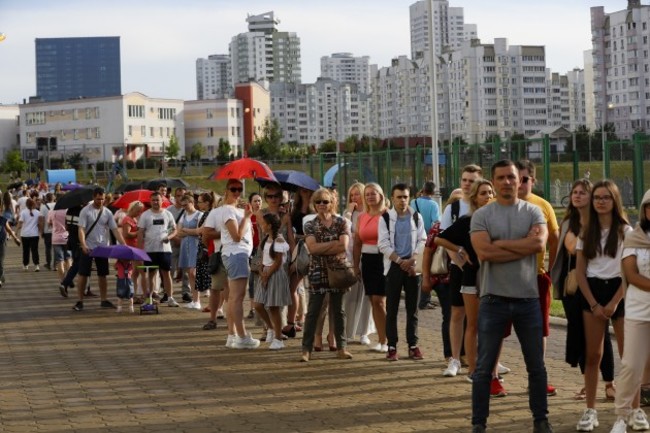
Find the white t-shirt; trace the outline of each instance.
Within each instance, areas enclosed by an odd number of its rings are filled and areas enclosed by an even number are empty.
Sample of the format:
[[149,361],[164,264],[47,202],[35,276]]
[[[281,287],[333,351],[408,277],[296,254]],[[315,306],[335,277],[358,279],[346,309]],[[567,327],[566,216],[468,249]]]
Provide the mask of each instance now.
[[265,243],[263,253],[262,262],[264,266],[272,266],[274,263],[274,259],[270,255],[270,251],[271,245],[273,245],[273,249],[276,254],[282,254],[282,264],[286,263],[287,258],[287,254],[289,250],[289,244],[284,239],[280,237],[274,244],[272,239],[268,239]]
[[[251,255],[253,247],[252,232],[252,226],[250,222],[247,224],[246,229],[240,242],[235,242],[232,238],[226,226],[227,221],[233,220],[238,227],[244,216],[244,210],[231,205],[225,205],[220,208],[221,210],[217,215],[218,217],[216,229],[221,232],[222,255],[229,256],[234,254],[245,253]],[[211,214],[208,219],[212,216]]]
[[[625,299],[625,318],[628,319],[643,321],[650,321],[650,292],[644,291],[631,284],[628,284]],[[626,248],[623,250],[622,259],[631,256],[636,256],[636,261],[638,269],[640,275],[650,279],[650,249],[646,248]]]
[[[202,227],[211,228],[215,229],[218,233],[220,231],[219,224],[221,217],[221,213],[223,206],[216,208],[210,210],[208,215],[206,218]],[[217,252],[220,250],[222,244],[220,238],[213,240],[214,247],[214,251]]]
[[[621,263],[623,250],[622,245],[623,238],[621,238],[617,250],[617,255],[613,258],[607,255],[603,255],[599,254],[594,258],[588,261],[586,274],[587,278],[611,279],[612,278],[621,277]],[[604,250],[609,232],[609,229],[603,229],[601,232],[601,250]],[[582,238],[578,238],[576,245],[576,250],[584,250],[584,243]],[[624,233],[626,233],[633,230],[631,226],[626,226]]]
[[144,250],[147,252],[172,252],[171,242],[163,242],[170,234],[174,232],[176,225],[173,217],[171,213],[161,208],[159,212],[155,212],[151,209],[142,213],[138,221],[138,229],[144,229]]
[[[453,224],[451,211],[452,211],[453,204],[449,204],[451,205],[446,206],[443,212],[443,214],[440,220],[440,226],[441,230],[445,230]],[[469,212],[470,208],[469,203],[462,199],[458,201],[460,204],[458,218],[465,215]]]
[[32,210],[32,216],[29,209],[23,209],[20,213],[19,219],[23,224],[20,232],[21,237],[39,237],[40,235],[38,225],[38,221],[40,216],[40,212],[36,209]]

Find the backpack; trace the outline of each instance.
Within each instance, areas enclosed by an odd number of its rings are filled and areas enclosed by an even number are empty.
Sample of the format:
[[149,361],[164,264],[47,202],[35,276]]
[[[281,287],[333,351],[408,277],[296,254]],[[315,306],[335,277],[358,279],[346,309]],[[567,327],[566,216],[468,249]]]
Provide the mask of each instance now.
[[306,247],[304,239],[302,239],[297,242],[292,259],[291,264],[295,264],[296,273],[300,276],[306,276],[309,272],[310,260],[310,256],[308,251]]
[[460,215],[460,200],[457,200],[451,204],[451,219],[452,223],[456,222],[458,219]]
[[[388,231],[389,237],[390,235],[389,216],[387,211],[382,214],[382,217],[384,220]],[[417,228],[418,227],[419,219],[419,213],[417,212],[413,212],[413,219]]]

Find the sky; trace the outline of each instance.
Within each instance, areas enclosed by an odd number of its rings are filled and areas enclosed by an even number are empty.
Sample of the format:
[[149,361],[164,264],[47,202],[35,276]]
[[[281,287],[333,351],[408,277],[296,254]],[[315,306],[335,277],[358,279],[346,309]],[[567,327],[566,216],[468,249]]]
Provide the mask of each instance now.
[[[246,16],[272,11],[280,19],[279,30],[297,33],[301,40],[302,78],[303,83],[314,83],[320,72],[320,58],[338,52],[350,52],[357,56],[370,56],[371,63],[382,67],[389,66],[391,59],[401,55],[410,56],[409,7],[416,0],[282,0],[270,1],[248,0],[82,0],[0,0],[0,32],[7,36],[0,44],[0,104],[20,103],[36,93],[35,60],[35,38],[119,36],[121,40],[122,93],[137,91],[151,97],[190,100],[196,99],[195,61],[213,54],[227,54],[229,41],[235,34],[247,32]],[[492,43],[494,38],[506,37],[510,45],[546,45],[546,65],[555,72],[565,73],[576,67],[583,68],[583,51],[591,48],[590,6],[604,6],[607,13],[627,8],[627,0],[588,1],[584,0],[450,0],[450,6],[464,8],[465,23],[478,24],[478,35],[483,43]]]

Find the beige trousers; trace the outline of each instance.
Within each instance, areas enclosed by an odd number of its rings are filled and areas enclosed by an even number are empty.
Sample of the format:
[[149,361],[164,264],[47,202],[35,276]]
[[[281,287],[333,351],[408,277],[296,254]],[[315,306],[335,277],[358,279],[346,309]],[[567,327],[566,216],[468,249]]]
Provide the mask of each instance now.
[[620,417],[627,418],[633,409],[633,403],[639,392],[641,383],[648,383],[650,370],[650,321],[642,321],[625,318],[624,323],[625,348],[623,354],[621,371],[617,377],[616,384],[615,412]]

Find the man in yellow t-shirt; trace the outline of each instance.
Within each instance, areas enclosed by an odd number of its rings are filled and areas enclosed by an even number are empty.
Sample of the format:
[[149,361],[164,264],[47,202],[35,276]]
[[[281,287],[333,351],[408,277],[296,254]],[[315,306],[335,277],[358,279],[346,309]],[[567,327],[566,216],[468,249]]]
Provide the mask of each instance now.
[[[520,183],[518,194],[519,198],[537,206],[541,209],[547,224],[548,232],[548,239],[547,243],[549,254],[549,262],[548,269],[551,269],[555,260],[559,238],[559,227],[553,207],[549,202],[532,192],[536,180],[535,175],[535,166],[530,160],[521,160],[516,164],[519,171]],[[537,276],[540,304],[542,311],[544,346],[544,353],[546,348],[546,340],[549,334],[550,330],[549,320],[550,316],[551,294],[551,280],[549,275],[545,266],[545,251],[537,254],[538,272]],[[547,393],[550,397],[556,394],[555,388],[548,384],[547,389]]]

